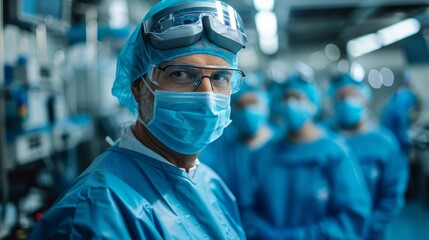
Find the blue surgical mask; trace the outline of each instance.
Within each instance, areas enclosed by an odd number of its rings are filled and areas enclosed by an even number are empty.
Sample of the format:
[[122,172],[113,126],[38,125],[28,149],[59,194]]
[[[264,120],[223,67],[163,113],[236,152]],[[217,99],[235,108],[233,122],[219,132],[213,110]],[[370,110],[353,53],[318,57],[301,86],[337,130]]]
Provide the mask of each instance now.
[[288,130],[295,132],[301,129],[304,125],[306,123],[313,117],[310,107],[306,102],[294,100],[289,100],[283,105],[282,112],[282,116],[284,120]]
[[231,123],[230,116],[231,109],[230,106],[230,96],[223,94],[207,92],[186,92],[164,91],[154,91],[149,88],[154,95],[154,109],[152,118],[147,125],[139,117],[139,121],[159,140],[165,145],[176,152],[184,154],[194,154],[200,152],[209,144],[221,136],[224,129]]
[[345,98],[345,99],[338,102],[335,106],[335,112],[337,123],[341,126],[346,128],[350,128],[355,126],[364,118],[365,114],[365,104],[357,99],[351,98]]
[[233,114],[234,126],[238,131],[241,135],[250,136],[254,135],[264,124],[268,118],[268,110],[260,106],[256,105],[250,105],[240,109],[236,110]]

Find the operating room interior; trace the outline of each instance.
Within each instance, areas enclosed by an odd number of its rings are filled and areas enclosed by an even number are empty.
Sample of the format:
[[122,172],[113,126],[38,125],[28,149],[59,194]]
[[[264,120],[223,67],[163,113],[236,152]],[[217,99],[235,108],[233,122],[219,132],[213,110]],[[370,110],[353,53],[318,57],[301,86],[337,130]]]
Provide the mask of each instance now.
[[[141,24],[143,17],[158,0],[1,0],[0,5],[0,221],[0,239],[26,239],[30,230],[72,181],[86,169],[97,156],[116,142],[125,126],[135,123],[137,118],[112,95],[118,54],[135,27]],[[241,14],[249,43],[238,55],[238,66],[245,74],[244,82],[251,85],[257,77],[257,86],[266,89],[269,110],[275,122],[274,100],[281,101],[269,87],[284,84],[294,73],[314,81],[322,97],[317,122],[336,117],[331,85],[334,74],[348,73],[356,80],[368,86],[371,96],[368,105],[368,117],[377,124],[382,124],[383,114],[396,93],[406,85],[415,96],[416,102],[411,110],[401,115],[409,122],[402,131],[406,136],[405,162],[408,173],[403,206],[388,226],[386,240],[429,239],[429,4],[427,0],[273,0],[224,0]],[[228,159],[216,156],[214,165],[220,166],[241,156],[239,151],[232,151]],[[199,159],[202,163],[208,154],[203,151]],[[239,119],[232,118],[232,124],[240,125]],[[404,126],[393,126],[392,132]],[[231,116],[235,116],[233,106]]]

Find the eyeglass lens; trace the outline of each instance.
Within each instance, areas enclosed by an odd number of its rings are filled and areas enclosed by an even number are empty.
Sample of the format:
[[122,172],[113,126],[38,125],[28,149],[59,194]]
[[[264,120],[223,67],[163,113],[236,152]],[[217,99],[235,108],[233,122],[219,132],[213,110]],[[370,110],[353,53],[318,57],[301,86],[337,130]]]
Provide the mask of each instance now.
[[159,68],[158,75],[154,80],[156,80],[160,88],[168,90],[181,91],[195,91],[200,85],[204,78],[210,78],[212,88],[216,92],[227,94],[237,92],[243,77],[238,70],[226,69],[207,69],[205,70],[199,67],[188,66],[184,65],[169,65],[163,68]]

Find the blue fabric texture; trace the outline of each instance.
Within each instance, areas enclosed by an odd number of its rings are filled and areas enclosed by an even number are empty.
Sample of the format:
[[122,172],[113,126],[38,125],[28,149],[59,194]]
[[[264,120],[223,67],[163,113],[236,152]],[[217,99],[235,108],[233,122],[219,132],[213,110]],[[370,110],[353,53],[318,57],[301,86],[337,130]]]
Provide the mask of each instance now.
[[[119,102],[130,110],[132,114],[137,114],[137,103],[134,98],[131,91],[131,83],[143,76],[147,73],[152,65],[157,65],[163,62],[169,61],[179,57],[196,54],[207,54],[219,57],[230,63],[231,66],[235,67],[238,65],[237,60],[237,55],[218,46],[209,41],[204,34],[200,41],[192,45],[185,47],[165,50],[161,51],[156,49],[143,39],[142,31],[142,23],[156,13],[172,5],[197,1],[193,0],[165,0],[159,2],[152,8],[133,32],[131,36],[126,43],[119,54],[116,69],[116,75],[112,89],[112,94],[118,98]],[[200,1],[215,2],[212,0],[197,0]]]
[[324,136],[317,140],[305,143],[293,143],[283,139],[271,145],[267,145],[254,159],[254,176],[248,191],[245,195],[242,215],[243,223],[248,239],[361,239],[367,228],[367,221],[370,211],[370,198],[357,162],[349,153],[343,142],[337,141],[330,137]]
[[247,192],[246,188],[249,187],[249,183],[253,177],[251,170],[252,158],[266,145],[270,144],[273,138],[274,137],[269,137],[258,146],[252,148],[239,138],[238,134],[237,125],[240,125],[241,123],[233,121],[230,127],[227,128],[222,136],[204,149],[199,156],[199,160],[207,165],[216,172],[225,183],[234,195],[236,197],[239,208],[243,205],[243,196],[244,192]]
[[385,128],[374,126],[371,130],[358,134],[345,136],[346,141],[357,158],[359,162],[372,198],[372,211],[369,231],[366,239],[382,239],[381,237],[385,235],[387,226],[400,212],[404,204],[404,195],[408,180],[408,166],[403,154],[393,134]]
[[204,164],[200,165],[193,177],[176,167],[151,158],[131,150],[116,147],[112,147],[97,158],[85,172],[81,174],[62,196],[44,215],[34,228],[29,239],[207,239],[245,239],[244,233],[241,227],[238,209],[233,196],[216,174]]

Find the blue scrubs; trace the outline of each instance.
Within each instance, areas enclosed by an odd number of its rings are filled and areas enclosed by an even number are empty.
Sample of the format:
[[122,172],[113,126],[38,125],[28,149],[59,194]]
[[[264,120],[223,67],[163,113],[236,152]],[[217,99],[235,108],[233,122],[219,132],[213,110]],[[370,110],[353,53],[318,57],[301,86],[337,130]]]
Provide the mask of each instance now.
[[236,129],[232,126],[226,129],[221,137],[204,149],[199,156],[199,160],[207,165],[216,172],[225,183],[234,195],[236,197],[239,207],[241,207],[243,198],[243,193],[249,185],[248,181],[252,178],[250,170],[251,164],[251,160],[261,148],[272,140],[272,129],[265,125],[269,135],[264,141],[259,143],[259,146],[251,147],[241,140],[237,135]]
[[350,156],[342,143],[324,136],[319,139],[308,143],[293,143],[283,139],[265,148],[257,159],[258,163],[255,173],[253,188],[249,191],[243,217],[243,224],[249,239],[361,239],[366,229],[370,206],[370,199],[355,159]]
[[174,166],[149,157],[140,153],[123,148],[112,147],[96,159],[86,171],[78,177],[72,185],[53,206],[44,215],[35,227],[29,239],[207,239],[245,239],[244,233],[241,227],[237,206],[231,193],[217,175],[202,163],[193,176]]
[[406,189],[408,177],[408,165],[393,134],[381,127],[372,126],[371,129],[365,132],[353,135],[345,135],[345,139],[359,161],[368,187],[372,198],[373,202],[369,233],[367,239],[383,239],[386,230],[386,226],[398,215],[404,204],[404,193]]

